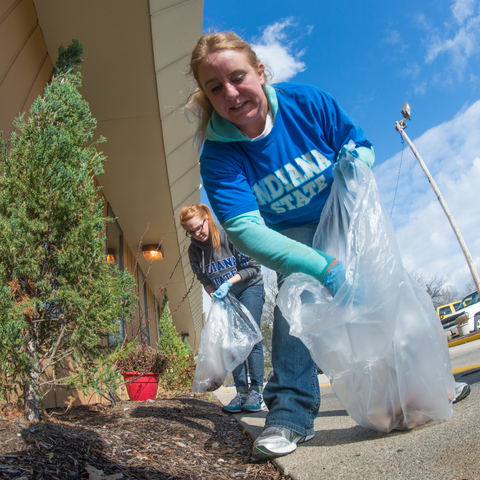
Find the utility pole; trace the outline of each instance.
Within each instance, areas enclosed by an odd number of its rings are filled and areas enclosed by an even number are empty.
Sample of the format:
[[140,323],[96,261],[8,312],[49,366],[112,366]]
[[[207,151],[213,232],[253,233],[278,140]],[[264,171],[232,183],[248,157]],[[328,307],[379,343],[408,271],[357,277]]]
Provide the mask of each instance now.
[[478,293],[480,294],[480,278],[467,246],[455,221],[440,191],[426,165],[412,142],[404,131],[407,126],[405,121],[410,119],[411,108],[409,104],[405,102],[401,111],[404,118],[403,120],[395,122],[395,128],[407,142],[418,161],[434,191],[445,213],[456,236],[464,255],[473,279]]

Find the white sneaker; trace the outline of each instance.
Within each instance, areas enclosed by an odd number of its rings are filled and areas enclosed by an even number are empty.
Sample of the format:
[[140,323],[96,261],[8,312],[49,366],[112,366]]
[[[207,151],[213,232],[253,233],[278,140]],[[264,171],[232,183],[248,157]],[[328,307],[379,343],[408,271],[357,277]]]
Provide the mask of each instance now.
[[452,403],[456,403],[464,399],[470,394],[471,390],[470,386],[466,383],[460,382],[456,382],[455,385],[455,398]]
[[255,441],[253,447],[253,456],[256,458],[273,458],[289,454],[296,450],[298,444],[306,442],[314,438],[314,435],[303,436],[289,429],[282,427],[273,427],[265,427],[262,433]]

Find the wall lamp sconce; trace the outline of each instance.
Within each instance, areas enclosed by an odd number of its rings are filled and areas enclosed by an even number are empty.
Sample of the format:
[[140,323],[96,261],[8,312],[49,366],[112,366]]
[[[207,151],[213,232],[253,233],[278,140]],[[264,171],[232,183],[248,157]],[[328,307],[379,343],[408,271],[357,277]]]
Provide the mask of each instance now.
[[107,264],[115,264],[115,257],[112,250],[109,249],[107,255]]
[[145,260],[150,262],[153,261],[161,260],[163,257],[163,253],[161,249],[161,247],[156,244],[152,244],[150,245],[146,245],[142,246],[142,252],[145,259]]

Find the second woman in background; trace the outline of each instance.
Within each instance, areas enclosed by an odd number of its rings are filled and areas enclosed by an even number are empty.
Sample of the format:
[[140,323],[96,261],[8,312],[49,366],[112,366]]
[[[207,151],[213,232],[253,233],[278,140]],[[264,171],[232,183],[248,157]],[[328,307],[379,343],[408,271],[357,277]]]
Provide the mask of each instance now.
[[[194,204],[183,207],[180,214],[180,220],[187,236],[191,237],[191,244],[188,251],[192,270],[208,294],[217,298],[224,298],[229,292],[237,298],[249,311],[259,327],[264,303],[264,287],[260,264],[249,257],[241,253],[233,244],[222,227],[216,223],[208,207],[202,204]],[[256,412],[266,409],[263,398],[264,355],[261,343],[257,343],[253,348],[246,362],[238,366],[233,373],[237,394],[229,404],[223,407],[224,411],[229,413],[248,412]],[[251,381],[249,386],[248,373]]]

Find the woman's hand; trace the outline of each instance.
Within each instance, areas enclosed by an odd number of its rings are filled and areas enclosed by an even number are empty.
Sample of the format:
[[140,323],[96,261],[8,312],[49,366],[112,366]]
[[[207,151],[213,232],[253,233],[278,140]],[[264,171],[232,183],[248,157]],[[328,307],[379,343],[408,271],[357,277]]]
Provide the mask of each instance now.
[[324,278],[323,284],[328,290],[333,298],[341,286],[345,281],[345,276],[346,272],[344,267],[343,262],[334,260],[331,264]]
[[218,299],[222,299],[226,297],[232,285],[229,281],[225,281],[215,292],[212,296]]
[[204,287],[207,294],[208,294],[211,298],[214,292],[215,292],[215,288],[211,284],[205,287]]

